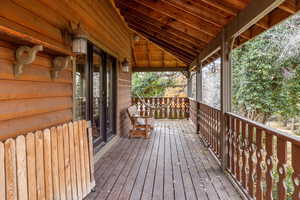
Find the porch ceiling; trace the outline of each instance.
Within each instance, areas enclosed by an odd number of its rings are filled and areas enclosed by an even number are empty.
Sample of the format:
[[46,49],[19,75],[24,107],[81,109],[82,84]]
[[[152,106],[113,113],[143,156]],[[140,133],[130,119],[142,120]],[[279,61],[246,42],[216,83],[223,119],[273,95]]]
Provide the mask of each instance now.
[[[142,35],[172,54],[188,65],[192,63],[202,50],[208,47],[213,40],[218,36],[223,28],[229,24],[240,12],[248,6],[251,0],[163,0],[115,0],[116,5],[120,10],[121,15],[124,17],[130,28]],[[287,0],[241,34],[237,38],[235,46],[240,45],[261,33],[277,23],[295,13],[298,9],[297,0]],[[219,56],[217,52],[214,57]]]
[[133,63],[132,62],[133,67],[133,71],[174,71],[174,70],[178,71],[185,70],[187,69],[187,65],[177,58],[168,52],[158,46],[152,42],[140,36],[138,40],[133,42],[133,47],[132,51]]

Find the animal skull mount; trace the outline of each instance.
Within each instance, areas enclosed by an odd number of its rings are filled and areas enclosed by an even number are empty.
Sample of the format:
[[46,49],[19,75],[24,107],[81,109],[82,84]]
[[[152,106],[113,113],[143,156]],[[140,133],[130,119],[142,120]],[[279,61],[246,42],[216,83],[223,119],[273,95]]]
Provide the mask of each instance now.
[[53,80],[58,78],[59,76],[59,74],[62,70],[67,69],[70,64],[74,59],[72,56],[63,57],[59,56],[57,57],[55,57],[55,59],[53,61],[54,68],[53,69],[51,72],[51,77]]
[[16,63],[14,66],[14,71],[15,77],[16,77],[20,76],[23,72],[24,65],[30,64],[34,62],[35,61],[37,52],[43,50],[43,46],[41,45],[37,45],[33,47],[23,46],[19,47],[16,51]]

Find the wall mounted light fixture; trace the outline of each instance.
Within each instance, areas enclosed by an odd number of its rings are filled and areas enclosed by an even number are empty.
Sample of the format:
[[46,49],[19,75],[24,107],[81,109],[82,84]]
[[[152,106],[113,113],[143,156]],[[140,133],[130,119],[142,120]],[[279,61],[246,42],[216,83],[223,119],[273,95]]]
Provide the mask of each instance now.
[[78,54],[87,54],[87,49],[88,35],[79,24],[78,27],[74,32],[73,34],[72,49],[73,53]]
[[130,65],[127,59],[128,58],[124,58],[124,59],[121,64],[121,71],[124,72],[129,72],[129,70],[130,66],[128,65]]

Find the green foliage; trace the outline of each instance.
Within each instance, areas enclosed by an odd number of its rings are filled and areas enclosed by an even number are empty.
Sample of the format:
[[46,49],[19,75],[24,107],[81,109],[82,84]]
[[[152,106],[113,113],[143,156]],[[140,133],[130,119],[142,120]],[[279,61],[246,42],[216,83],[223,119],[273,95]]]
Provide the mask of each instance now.
[[175,81],[173,75],[172,77],[172,73],[168,73],[150,72],[141,72],[139,73],[135,73],[133,74],[132,87],[132,92],[133,96],[150,97],[156,97],[163,96],[165,92],[166,88],[171,87],[175,85]]
[[300,54],[297,50],[292,52],[287,51],[287,45],[290,45],[289,39],[294,35],[298,36],[300,32],[297,25],[300,20],[298,15],[284,23],[268,31],[237,49],[233,51],[232,57],[233,63],[233,103],[235,111],[251,119],[264,123],[274,114],[279,114],[284,120],[298,116],[300,111],[298,103],[300,95],[300,71],[299,67],[300,63]]

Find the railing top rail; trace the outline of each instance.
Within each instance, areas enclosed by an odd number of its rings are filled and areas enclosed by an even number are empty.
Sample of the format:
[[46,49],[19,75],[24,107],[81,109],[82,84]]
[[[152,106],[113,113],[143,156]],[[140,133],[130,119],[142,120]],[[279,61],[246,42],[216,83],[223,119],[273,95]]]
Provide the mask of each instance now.
[[300,146],[300,137],[295,136],[289,133],[287,133],[283,131],[272,128],[258,122],[256,122],[252,120],[246,118],[233,113],[227,112],[226,114],[233,117],[238,118],[238,119],[247,123],[251,125],[264,131],[269,134],[272,134],[281,138],[292,143]]

